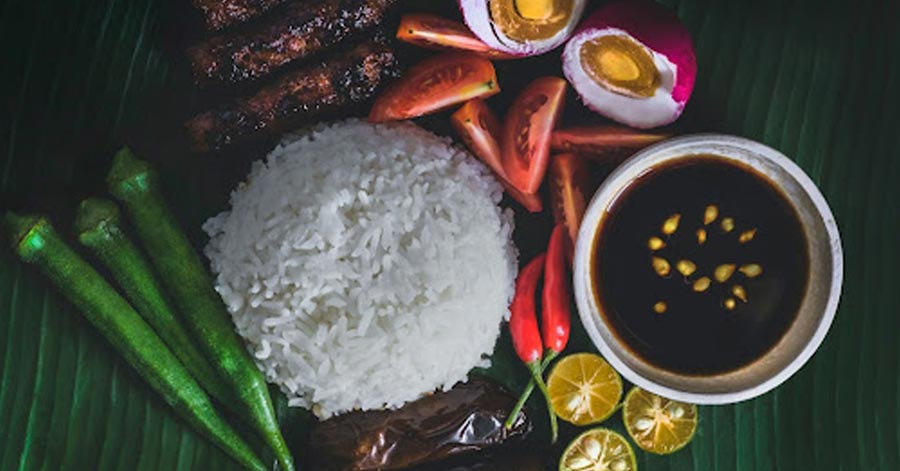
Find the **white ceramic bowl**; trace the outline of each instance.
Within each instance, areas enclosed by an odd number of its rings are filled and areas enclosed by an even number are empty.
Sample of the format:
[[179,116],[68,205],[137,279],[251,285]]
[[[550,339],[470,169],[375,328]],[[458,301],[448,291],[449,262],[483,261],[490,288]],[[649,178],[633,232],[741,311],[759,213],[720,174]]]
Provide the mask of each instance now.
[[[839,233],[834,217],[824,198],[813,182],[796,164],[779,152],[767,146],[747,139],[724,135],[702,134],[671,139],[652,146],[632,156],[613,172],[600,187],[587,208],[577,239],[573,275],[574,289],[581,320],[590,337],[601,353],[626,379],[645,389],[668,398],[696,404],[719,404],[734,403],[762,395],[785,381],[803,366],[821,344],[833,320],[839,301],[843,276],[843,257]],[[712,154],[751,166],[780,187],[799,214],[809,247],[810,277],[797,317],[780,341],[764,356],[750,364],[734,371],[708,376],[687,376],[658,368],[638,357],[619,340],[605,323],[593,291],[592,252],[600,224],[617,197],[637,179],[650,170],[662,164],[698,154]]]

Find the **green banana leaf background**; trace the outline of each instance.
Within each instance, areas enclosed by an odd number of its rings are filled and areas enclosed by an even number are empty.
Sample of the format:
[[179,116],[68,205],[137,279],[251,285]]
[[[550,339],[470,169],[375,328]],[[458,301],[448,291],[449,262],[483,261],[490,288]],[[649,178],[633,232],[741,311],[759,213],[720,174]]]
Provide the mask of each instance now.
[[[698,434],[688,448],[665,458],[637,451],[640,470],[900,470],[900,179],[900,1],[854,2],[827,0],[666,0],[693,33],[700,69],[694,95],[678,127],[679,132],[710,131],[743,135],[777,148],[796,161],[823,190],[840,224],[846,259],[844,294],[836,320],[822,348],[800,372],[772,393],[737,405],[701,408]],[[1,0],[0,9],[0,208],[46,212],[61,230],[70,234],[75,205],[85,197],[104,193],[103,179],[114,151],[126,143],[159,167],[171,206],[199,249],[205,242],[199,224],[227,206],[228,192],[266,151],[266,145],[244,146],[222,154],[190,155],[180,124],[211,99],[195,93],[181,51],[193,33],[185,0]],[[188,429],[142,382],[105,342],[35,271],[21,264],[5,246],[0,252],[0,470],[141,470],[236,469],[223,453]],[[490,102],[501,111],[520,87],[538,75],[559,75],[558,50],[542,58],[496,64],[502,93]],[[546,214],[532,216],[518,210],[516,238],[525,261],[545,244],[552,219]],[[489,375],[516,389],[527,378],[505,335],[500,338]],[[304,453],[305,413],[288,410],[278,396],[286,435],[299,459]],[[455,2],[403,1],[409,11],[430,10],[456,16]],[[570,89],[565,120],[570,123],[589,119]],[[540,404],[534,402],[535,443],[545,442]],[[420,122],[439,133],[447,133],[446,113]],[[576,329],[570,351],[591,349],[583,333]],[[558,448],[543,452],[551,470]],[[622,431],[619,414],[605,424]],[[578,431],[563,427],[563,442]]]

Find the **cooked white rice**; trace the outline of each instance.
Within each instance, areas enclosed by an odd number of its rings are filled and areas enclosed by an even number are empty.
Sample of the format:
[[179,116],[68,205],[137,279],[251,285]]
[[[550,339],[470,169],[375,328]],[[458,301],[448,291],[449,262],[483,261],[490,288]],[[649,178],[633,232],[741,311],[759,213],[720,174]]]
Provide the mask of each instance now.
[[262,371],[288,395],[292,406],[310,407],[322,419],[352,409],[393,408],[437,389],[447,389],[466,378],[471,367],[489,365],[486,356],[492,351],[514,289],[517,256],[511,243],[512,215],[498,208],[502,190],[481,163],[448,142],[411,124],[376,125],[349,120],[286,139],[262,162],[255,163],[247,180],[231,194],[232,209],[209,220],[203,228],[212,237],[206,249],[216,280],[216,287]]

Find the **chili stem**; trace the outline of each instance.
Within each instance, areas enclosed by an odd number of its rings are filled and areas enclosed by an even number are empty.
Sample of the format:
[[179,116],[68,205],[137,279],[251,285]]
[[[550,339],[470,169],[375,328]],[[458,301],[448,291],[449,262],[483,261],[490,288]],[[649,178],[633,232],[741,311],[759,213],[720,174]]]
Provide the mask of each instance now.
[[532,376],[538,388],[544,396],[550,422],[551,434],[551,443],[555,443],[558,436],[558,428],[557,417],[552,404],[549,393],[542,377],[541,362],[536,361],[529,364],[528,366],[532,373]]
[[[519,414],[532,394],[536,386],[534,379],[530,379],[519,398],[518,401],[510,413],[505,423],[505,427],[508,431],[512,429]],[[543,373],[553,360],[558,356],[558,352],[548,351],[541,362],[541,371]]]

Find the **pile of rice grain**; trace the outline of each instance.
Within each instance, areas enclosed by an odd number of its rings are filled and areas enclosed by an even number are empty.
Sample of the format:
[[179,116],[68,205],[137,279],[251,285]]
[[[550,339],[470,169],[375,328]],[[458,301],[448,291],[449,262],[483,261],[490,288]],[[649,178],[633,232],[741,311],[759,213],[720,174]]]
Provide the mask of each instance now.
[[216,280],[216,287],[226,304],[238,329],[265,375],[288,395],[291,405],[309,407],[322,419],[352,409],[394,408],[437,389],[449,389],[456,382],[465,380],[471,367],[487,365],[514,289],[517,256],[511,243],[512,215],[498,208],[502,190],[483,165],[448,142],[411,124],[374,125],[357,121],[346,121],[286,139],[262,162],[255,163],[247,180],[231,194],[232,209],[209,220],[203,228],[212,237],[206,249]]

